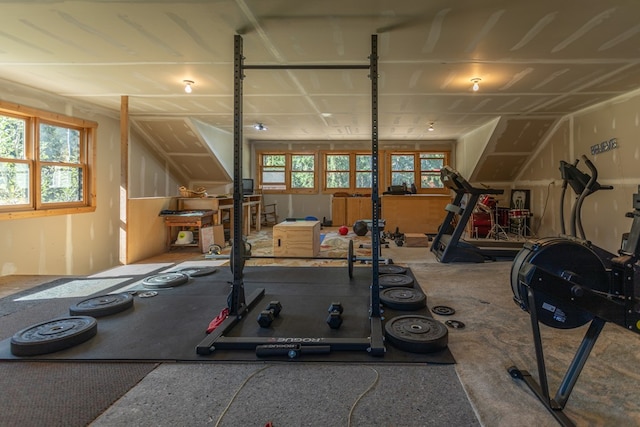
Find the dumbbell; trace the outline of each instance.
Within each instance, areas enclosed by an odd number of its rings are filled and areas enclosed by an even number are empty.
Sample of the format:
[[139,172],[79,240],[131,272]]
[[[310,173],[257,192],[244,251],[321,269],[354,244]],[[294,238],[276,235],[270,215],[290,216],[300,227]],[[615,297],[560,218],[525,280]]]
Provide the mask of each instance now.
[[343,321],[341,315],[343,312],[343,305],[339,302],[332,302],[328,309],[329,315],[326,320],[327,323],[331,329],[339,329]]
[[268,328],[276,317],[277,317],[281,311],[282,307],[281,303],[278,301],[271,301],[263,311],[261,311],[257,319],[258,324],[263,328]]

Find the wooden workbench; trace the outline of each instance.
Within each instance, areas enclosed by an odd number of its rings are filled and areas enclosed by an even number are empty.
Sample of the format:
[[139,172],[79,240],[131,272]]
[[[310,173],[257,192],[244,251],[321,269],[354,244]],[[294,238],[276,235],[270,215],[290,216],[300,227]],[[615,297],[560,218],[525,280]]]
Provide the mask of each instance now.
[[[204,227],[208,227],[213,225],[213,219],[214,211],[210,210],[205,210],[203,211],[187,211],[179,213],[164,215],[164,222],[167,229],[167,246],[170,250],[172,247],[197,246],[203,252],[201,233],[201,229]],[[194,235],[195,243],[177,245],[172,243],[174,236],[172,230],[175,226],[180,229],[191,228],[196,228]]]
[[[228,213],[230,219],[229,224],[232,238],[233,232],[233,197],[207,197],[205,198],[182,198],[178,199],[178,210],[189,210],[202,209],[213,210],[215,213],[214,220],[214,224],[222,224],[224,216]],[[244,234],[249,235],[252,227],[259,232],[261,228],[261,195],[248,195],[244,196],[243,207],[243,216]],[[256,208],[256,223],[252,223],[251,209]]]

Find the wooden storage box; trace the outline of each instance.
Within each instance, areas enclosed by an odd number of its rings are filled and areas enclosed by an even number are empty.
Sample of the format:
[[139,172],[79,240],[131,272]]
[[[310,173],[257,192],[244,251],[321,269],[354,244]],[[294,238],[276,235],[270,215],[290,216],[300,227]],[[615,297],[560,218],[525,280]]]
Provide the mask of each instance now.
[[428,236],[422,233],[405,233],[405,246],[410,247],[428,247]]
[[278,224],[273,227],[273,252],[274,256],[285,257],[315,257],[319,255],[320,249],[320,221],[286,221]]

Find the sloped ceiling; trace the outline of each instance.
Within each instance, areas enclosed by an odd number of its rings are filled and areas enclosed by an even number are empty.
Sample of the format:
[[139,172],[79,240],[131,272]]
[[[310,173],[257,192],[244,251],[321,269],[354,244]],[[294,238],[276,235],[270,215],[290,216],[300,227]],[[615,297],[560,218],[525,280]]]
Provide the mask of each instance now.
[[[122,94],[128,96],[131,121],[172,165],[199,182],[229,178],[190,121],[194,119],[231,133],[233,126],[233,35],[243,34],[245,64],[368,64],[371,34],[379,34],[379,139],[384,140],[454,140],[499,116],[503,118],[500,133],[494,135],[471,178],[486,181],[510,181],[553,124],[564,115],[638,88],[640,81],[640,2],[636,0],[485,0],[326,0],[321,2],[294,0],[137,0],[123,1],[101,0],[56,1],[0,0],[0,77],[118,111]],[[310,140],[330,141],[370,139],[370,83],[367,70],[247,70],[244,81],[243,134],[248,139],[283,141]],[[192,94],[183,92],[183,80],[194,80]],[[480,78],[480,91],[472,92],[472,78]],[[268,130],[260,133],[252,126],[263,122]]]

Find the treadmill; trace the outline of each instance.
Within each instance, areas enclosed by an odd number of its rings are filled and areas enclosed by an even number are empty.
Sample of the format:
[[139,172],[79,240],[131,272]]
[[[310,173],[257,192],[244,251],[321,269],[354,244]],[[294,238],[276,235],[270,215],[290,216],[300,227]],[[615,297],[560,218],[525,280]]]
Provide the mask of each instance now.
[[[481,195],[499,195],[504,193],[503,189],[475,188],[454,169],[446,165],[441,169],[441,179],[443,184],[455,192],[454,202],[445,207],[447,214],[431,246],[431,250],[439,261],[443,263],[457,262],[480,263],[487,261],[508,260],[513,260],[524,245],[525,240],[475,239],[462,239],[466,226]],[[451,225],[454,219],[455,215],[459,215],[459,219],[455,227]],[[463,199],[465,195],[469,196],[465,207],[462,207]]]

